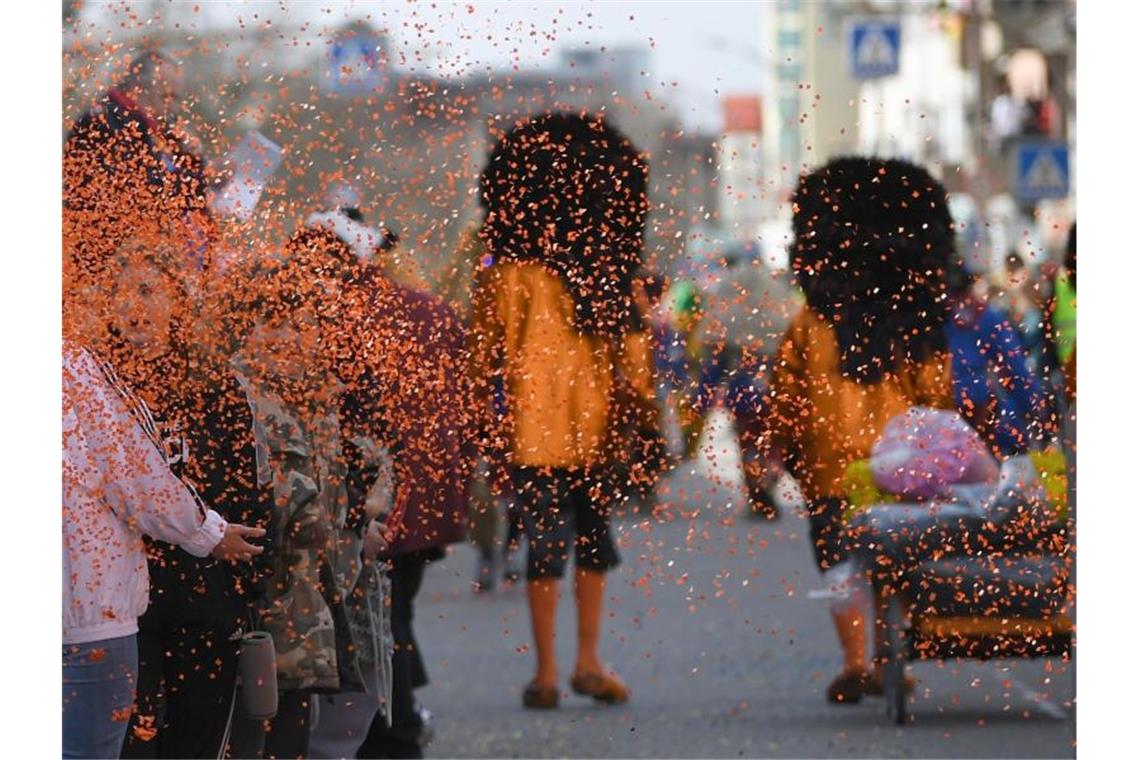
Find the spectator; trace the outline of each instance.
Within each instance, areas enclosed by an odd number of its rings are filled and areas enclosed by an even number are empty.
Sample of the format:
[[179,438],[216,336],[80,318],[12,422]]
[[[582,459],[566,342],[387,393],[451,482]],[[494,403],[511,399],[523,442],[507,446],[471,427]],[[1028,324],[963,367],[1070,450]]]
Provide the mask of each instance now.
[[190,136],[172,124],[179,90],[180,69],[171,59],[152,49],[133,59],[124,78],[108,91],[105,97],[74,124],[65,142],[63,161],[63,236],[65,248],[77,250],[87,267],[97,269],[143,224],[182,224],[191,233],[187,249],[199,257],[198,265],[204,265],[205,245],[212,235],[207,207],[207,181],[203,160],[194,150]]
[[[109,330],[96,349],[123,382],[133,390],[147,425],[152,426],[169,468],[210,508],[229,522],[268,527],[271,505],[267,494],[257,483],[249,401],[230,371],[210,363],[205,352],[191,349],[184,337],[193,329],[191,309],[176,270],[175,255],[167,244],[151,246],[136,238],[129,241],[110,263],[108,300],[111,304]],[[199,558],[169,542],[147,539],[150,602],[138,625],[139,671],[136,706],[123,752],[124,757],[218,757],[222,751],[235,694],[240,634],[248,624],[251,603],[262,587],[266,554],[257,565],[234,565],[212,558]]]
[[[349,604],[361,569],[362,535],[349,514],[346,469],[337,411],[340,389],[322,350],[319,287],[307,270],[290,261],[257,277],[260,291],[247,306],[254,325],[248,330],[240,364],[254,403],[255,428],[261,480],[272,484],[275,505],[281,516],[276,525],[276,557],[260,625],[273,636],[278,659],[278,710],[263,738],[265,757],[307,757],[311,708],[316,694],[366,690],[357,643],[352,639]],[[234,756],[259,756],[257,732],[244,720],[234,738]]]
[[1077,379],[1076,344],[1076,332],[1077,322],[1076,313],[1077,291],[1077,243],[1076,222],[1072,223],[1067,238],[1064,264],[1068,288],[1065,296],[1068,300],[1057,312],[1058,331],[1061,337],[1059,344],[1068,354],[1062,364],[1062,370],[1064,377],[1065,395],[1070,405],[1075,404]]
[[[496,555],[501,556],[504,581],[515,583],[522,576],[516,560],[523,531],[514,503],[515,499],[502,477],[494,478],[502,468],[482,460],[475,468],[469,490],[471,501],[469,506],[471,538],[478,554],[472,587],[476,593],[490,591],[495,587]],[[441,296],[455,311],[464,324],[469,323],[471,292],[475,283],[475,274],[488,254],[476,227],[465,232],[457,248],[450,271],[446,273]],[[494,392],[495,403],[492,413],[497,416],[505,413],[505,394],[499,383]],[[500,545],[499,531],[501,521],[506,523],[506,538]]]
[[673,285],[669,294],[673,324],[666,350],[668,371],[669,407],[674,410],[680,427],[682,459],[687,461],[695,458],[707,417],[694,410],[694,402],[698,397],[704,349],[700,339],[702,334],[701,323],[703,316],[702,296],[695,282],[691,280],[678,280]]
[[[245,541],[264,535],[264,530],[227,522],[217,511],[205,509],[172,471],[148,406],[138,392],[125,382],[108,359],[82,346],[103,347],[115,304],[106,297],[108,280],[103,277],[72,277],[65,283],[63,391],[63,728],[65,757],[118,757],[126,734],[138,669],[138,621],[148,607],[148,581],[144,535],[175,544],[191,556],[249,560],[264,550]],[[167,310],[149,308],[135,319],[139,329],[165,334],[171,314]],[[69,255],[69,275],[94,270]]]
[[1076,341],[1076,223],[1071,226],[1067,240],[1064,267],[1057,275],[1054,286],[1055,304],[1052,313],[1052,323],[1056,349],[1057,366],[1062,368],[1069,364],[1075,351]]
[[[1023,345],[1026,359],[1031,371],[1037,372],[1041,364],[1040,356],[1044,343],[1043,311],[1038,305],[1035,289],[1037,285],[1036,278],[1028,270],[1022,257],[1017,252],[1011,252],[1006,259],[1006,278],[1004,303],[1008,304],[1008,318],[1016,329]],[[996,305],[992,300],[989,305],[992,307]]]
[[396,495],[385,523],[388,546],[379,556],[389,561],[392,585],[393,683],[391,727],[378,711],[358,756],[420,757],[426,740],[425,710],[415,703],[414,691],[427,683],[426,667],[412,627],[415,601],[427,563],[443,557],[443,546],[466,538],[467,481],[471,460],[461,445],[474,435],[465,373],[466,337],[458,318],[450,308],[424,291],[403,286],[386,275],[384,261],[398,257],[398,248],[378,245],[385,237],[351,217],[353,210],[343,208],[315,216],[290,240],[293,256],[306,262],[326,290],[330,329],[323,338],[343,386],[341,401],[346,440],[363,435],[380,442],[391,451]]

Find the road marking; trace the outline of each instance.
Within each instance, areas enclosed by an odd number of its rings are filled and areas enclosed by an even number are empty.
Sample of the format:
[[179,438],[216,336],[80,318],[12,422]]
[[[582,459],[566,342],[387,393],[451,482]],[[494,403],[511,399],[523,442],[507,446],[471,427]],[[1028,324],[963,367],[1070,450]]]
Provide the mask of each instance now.
[[1068,711],[1055,703],[1042,694],[1025,685],[1017,679],[1011,676],[1007,679],[1019,690],[1023,697],[1031,702],[1036,706],[1044,713],[1050,717],[1057,720],[1066,720],[1071,717]]

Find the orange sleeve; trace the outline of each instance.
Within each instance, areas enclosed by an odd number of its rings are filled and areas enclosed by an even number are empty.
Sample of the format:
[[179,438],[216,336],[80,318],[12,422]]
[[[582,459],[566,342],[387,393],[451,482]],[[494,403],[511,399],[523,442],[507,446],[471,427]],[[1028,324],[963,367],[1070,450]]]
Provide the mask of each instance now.
[[789,326],[778,351],[772,373],[770,396],[769,427],[772,445],[787,464],[789,456],[798,448],[797,429],[807,414],[806,403],[807,380],[805,376],[808,323],[815,316],[807,309],[803,309]]

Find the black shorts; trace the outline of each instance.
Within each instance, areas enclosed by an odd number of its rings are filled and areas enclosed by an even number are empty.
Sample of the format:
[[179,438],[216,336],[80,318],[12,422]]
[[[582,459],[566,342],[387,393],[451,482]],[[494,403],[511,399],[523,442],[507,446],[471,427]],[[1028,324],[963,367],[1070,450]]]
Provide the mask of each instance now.
[[604,497],[603,480],[587,471],[554,468],[516,467],[511,471],[517,498],[517,509],[525,528],[528,542],[527,579],[562,578],[572,547],[577,568],[604,572],[619,564],[620,560],[610,532],[609,521],[609,507]]
[[809,513],[810,536],[817,564],[822,573],[846,560],[849,554],[844,515],[847,506],[844,500],[837,498],[826,498],[810,502],[808,506]]

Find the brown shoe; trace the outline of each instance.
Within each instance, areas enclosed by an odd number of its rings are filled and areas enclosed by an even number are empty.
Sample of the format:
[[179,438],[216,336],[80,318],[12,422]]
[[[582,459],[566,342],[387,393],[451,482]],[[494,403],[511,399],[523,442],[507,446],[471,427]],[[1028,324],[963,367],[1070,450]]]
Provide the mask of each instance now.
[[827,698],[829,702],[837,704],[854,704],[859,702],[864,694],[867,694],[872,680],[870,675],[865,671],[851,671],[845,670],[834,679],[828,687]]
[[532,681],[526,687],[523,693],[523,706],[528,709],[554,709],[559,706],[560,696],[558,687],[543,687]]
[[630,688],[612,673],[584,673],[574,675],[570,681],[571,689],[578,694],[593,697],[595,700],[609,704],[623,704],[628,701],[630,694]]

